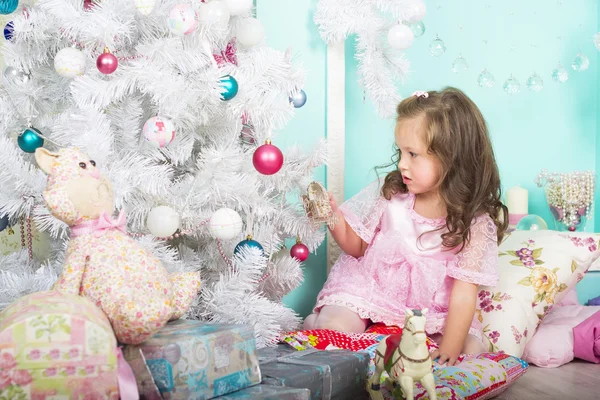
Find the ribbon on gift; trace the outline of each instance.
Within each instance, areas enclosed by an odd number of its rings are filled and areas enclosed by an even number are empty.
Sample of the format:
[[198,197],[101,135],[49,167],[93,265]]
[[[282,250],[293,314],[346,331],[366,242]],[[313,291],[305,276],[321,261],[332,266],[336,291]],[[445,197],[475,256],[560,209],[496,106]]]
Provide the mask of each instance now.
[[[333,385],[331,367],[326,364],[324,365],[318,362],[305,361],[299,359],[311,354],[321,352],[321,350],[313,349],[308,349],[306,350],[293,352],[282,356],[274,357],[263,357],[259,356],[258,359],[260,364],[266,364],[276,362],[307,366],[318,367],[323,371],[322,398],[324,400],[330,400],[333,392]],[[270,376],[273,378],[278,379],[279,377]]]
[[119,396],[121,400],[139,400],[139,396],[137,384],[135,376],[131,367],[125,359],[122,352],[122,348],[118,346],[117,353],[117,368],[118,378]]

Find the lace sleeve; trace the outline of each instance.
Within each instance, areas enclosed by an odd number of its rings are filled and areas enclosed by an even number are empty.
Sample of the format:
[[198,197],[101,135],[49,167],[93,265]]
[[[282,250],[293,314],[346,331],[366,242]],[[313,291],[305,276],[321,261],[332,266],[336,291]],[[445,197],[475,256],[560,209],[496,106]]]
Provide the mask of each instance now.
[[471,229],[470,242],[461,252],[456,255],[454,259],[448,266],[448,275],[459,280],[480,285],[495,286],[498,280],[498,257],[497,230],[496,226],[489,215],[485,215],[476,218],[470,229]]
[[343,203],[339,208],[347,222],[360,238],[366,242],[370,243],[379,226],[382,215],[387,205],[387,201],[380,193],[381,185],[378,179],[360,192]]

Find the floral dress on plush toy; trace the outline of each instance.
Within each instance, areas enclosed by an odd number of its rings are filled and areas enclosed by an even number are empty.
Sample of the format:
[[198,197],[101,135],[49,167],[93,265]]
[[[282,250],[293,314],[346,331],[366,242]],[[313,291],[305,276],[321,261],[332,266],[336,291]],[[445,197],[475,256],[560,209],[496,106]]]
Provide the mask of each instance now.
[[[429,309],[426,328],[427,335],[442,334],[448,313],[449,298],[454,278],[476,284],[494,286],[498,280],[497,263],[498,246],[496,225],[487,214],[476,217],[471,226],[470,243],[459,254],[443,249],[441,236],[445,227],[445,218],[435,219],[425,218],[414,211],[415,195],[411,193],[393,195],[389,201],[380,195],[380,182],[376,181],[339,207],[348,224],[368,245],[364,257],[356,258],[343,253],[332,269],[324,286],[317,298],[315,312],[325,305],[334,305],[348,308],[364,319],[402,327],[406,309]],[[468,333],[482,340],[482,326],[476,314]]]
[[94,161],[75,148],[62,149],[56,155],[40,147],[35,154],[37,163],[48,176],[47,186],[43,196],[48,208],[53,215],[71,227],[71,238],[61,276],[53,288],[59,291],[84,296],[94,301],[108,317],[118,340],[126,344],[138,344],[149,338],[169,321],[180,318],[196,296],[200,285],[199,272],[178,273],[169,275],[158,259],[127,235],[125,215],[122,210],[117,220],[113,220],[114,201],[111,183],[101,174]]

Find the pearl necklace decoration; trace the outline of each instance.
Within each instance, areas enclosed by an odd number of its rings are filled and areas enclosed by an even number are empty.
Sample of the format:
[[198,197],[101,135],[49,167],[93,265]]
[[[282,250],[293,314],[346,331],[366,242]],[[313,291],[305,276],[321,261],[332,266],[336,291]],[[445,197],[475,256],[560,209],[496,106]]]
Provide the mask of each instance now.
[[539,188],[545,185],[545,192],[547,201],[551,211],[556,221],[563,223],[569,231],[575,231],[582,222],[582,218],[589,219],[592,215],[595,185],[595,174],[592,170],[584,171],[577,171],[569,173],[548,173],[544,168],[534,181]]

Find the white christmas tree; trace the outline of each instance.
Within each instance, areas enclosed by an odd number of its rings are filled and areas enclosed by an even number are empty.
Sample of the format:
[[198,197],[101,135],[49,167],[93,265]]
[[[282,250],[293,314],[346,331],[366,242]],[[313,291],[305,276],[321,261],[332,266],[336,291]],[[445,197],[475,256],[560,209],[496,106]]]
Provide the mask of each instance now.
[[401,98],[396,86],[398,80],[404,82],[407,77],[410,64],[403,51],[410,47],[415,37],[424,34],[424,26],[421,22],[426,13],[426,7],[423,0],[318,0],[314,19],[323,40],[328,43],[340,42],[352,35],[356,35],[356,49],[355,56],[358,62],[359,83],[372,100],[379,115],[384,118],[392,118],[395,114],[395,109]]
[[[158,256],[168,270],[199,270],[202,274],[202,290],[187,317],[215,322],[251,323],[255,327],[259,347],[273,342],[281,331],[295,328],[300,318],[280,300],[303,281],[300,259],[309,251],[314,251],[324,239],[324,230],[314,230],[297,199],[310,183],[313,168],[325,163],[324,144],[319,142],[311,155],[304,155],[298,148],[288,148],[282,158],[276,145],[276,135],[306,99],[303,88],[303,71],[292,63],[292,51],[280,52],[264,45],[264,29],[252,13],[252,0],[189,1],[185,0],[97,0],[41,0],[31,5],[19,4],[10,16],[12,21],[2,53],[7,66],[0,91],[0,216],[6,215],[11,224],[32,225],[52,238],[51,252],[45,261],[31,260],[27,250],[0,259],[0,309],[26,293],[49,289],[60,273],[70,229],[48,213],[41,196],[47,178],[37,166],[32,153],[40,145],[52,151],[73,145],[88,153],[114,185],[116,208],[127,211],[129,232]],[[300,238],[303,242],[291,250],[284,248],[284,240]],[[234,250],[250,234],[253,240]],[[229,223],[230,229],[218,230],[220,224]]]

